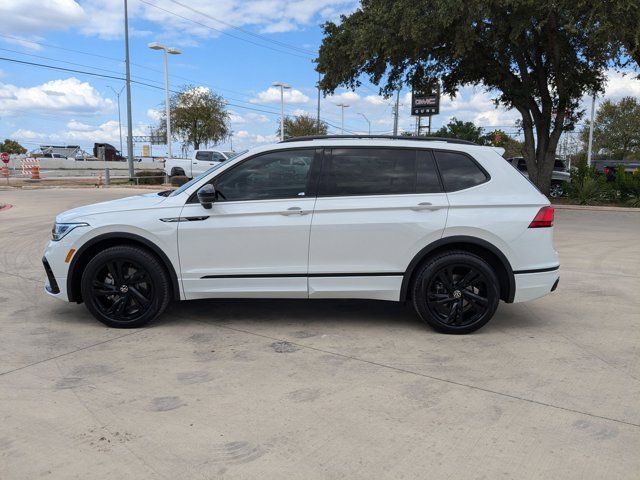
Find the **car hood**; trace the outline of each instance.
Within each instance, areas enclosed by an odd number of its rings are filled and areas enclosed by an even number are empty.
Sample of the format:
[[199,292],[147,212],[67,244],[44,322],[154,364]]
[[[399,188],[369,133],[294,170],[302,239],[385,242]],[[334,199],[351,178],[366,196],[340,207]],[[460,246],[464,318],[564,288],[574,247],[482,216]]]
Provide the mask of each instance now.
[[166,200],[165,196],[158,195],[158,193],[149,193],[103,202],[88,205],[68,210],[56,216],[56,223],[63,223],[77,221],[87,216],[104,213],[110,213],[146,209],[159,204]]
[[552,178],[558,180],[569,181],[570,179],[570,174],[569,172],[557,171],[554,170],[552,173]]

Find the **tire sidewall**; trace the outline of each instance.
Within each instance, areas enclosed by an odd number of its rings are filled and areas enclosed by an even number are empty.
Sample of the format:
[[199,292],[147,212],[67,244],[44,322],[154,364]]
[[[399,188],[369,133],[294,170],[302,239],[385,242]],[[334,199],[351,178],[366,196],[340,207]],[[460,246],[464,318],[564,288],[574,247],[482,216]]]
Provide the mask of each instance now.
[[[499,282],[495,272],[488,263],[478,256],[465,252],[454,252],[440,255],[426,262],[417,274],[413,283],[412,296],[414,307],[421,319],[439,332],[453,334],[463,334],[472,332],[484,326],[493,316],[497,308],[500,299]],[[481,271],[487,281],[487,296],[489,303],[487,310],[480,319],[470,325],[462,326],[452,326],[441,322],[432,315],[427,305],[426,287],[434,275],[447,265],[467,265]]]

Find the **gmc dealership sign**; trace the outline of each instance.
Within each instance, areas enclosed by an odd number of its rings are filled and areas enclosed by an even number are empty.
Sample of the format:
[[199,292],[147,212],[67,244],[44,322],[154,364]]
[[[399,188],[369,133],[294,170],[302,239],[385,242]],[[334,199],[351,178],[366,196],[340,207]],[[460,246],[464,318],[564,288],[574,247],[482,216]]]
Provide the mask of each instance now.
[[414,91],[412,92],[411,113],[412,116],[429,116],[439,114],[439,92],[435,93],[426,93]]

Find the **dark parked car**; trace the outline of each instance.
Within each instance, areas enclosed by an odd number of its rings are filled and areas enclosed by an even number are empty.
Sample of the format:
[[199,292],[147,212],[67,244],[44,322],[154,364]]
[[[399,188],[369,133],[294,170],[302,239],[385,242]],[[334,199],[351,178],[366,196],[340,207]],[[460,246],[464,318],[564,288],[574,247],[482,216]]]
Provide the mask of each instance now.
[[632,160],[595,160],[593,164],[597,173],[601,174],[606,176],[608,182],[615,180],[616,174],[618,167],[622,165],[627,173],[632,173],[636,170],[640,170],[640,161]]
[[[568,173],[566,165],[563,160],[557,158],[555,161],[552,176],[552,180],[549,193],[550,197],[555,198],[563,196],[567,190],[567,185],[570,180],[570,174]],[[527,168],[525,159],[522,157],[511,157],[506,160],[519,170],[523,175],[527,176]]]

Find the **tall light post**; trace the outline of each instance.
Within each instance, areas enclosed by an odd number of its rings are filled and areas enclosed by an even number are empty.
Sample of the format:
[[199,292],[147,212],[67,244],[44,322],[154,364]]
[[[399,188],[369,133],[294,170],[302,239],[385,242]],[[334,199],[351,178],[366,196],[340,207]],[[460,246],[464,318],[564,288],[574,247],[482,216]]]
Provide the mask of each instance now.
[[130,64],[128,29],[128,5],[127,0],[124,0],[124,25],[125,47],[125,73],[126,85],[127,107],[127,158],[129,178],[132,182],[134,177],[133,154],[133,132],[131,98]]
[[588,143],[587,164],[589,166],[591,166],[592,160],[592,152],[593,138],[594,122],[595,112],[596,94],[594,93],[592,100],[591,113],[589,129]]
[[367,121],[368,125],[368,134],[370,137],[371,133],[371,123],[369,119],[362,113],[357,113],[360,115]]
[[281,105],[280,131],[280,140],[283,141],[284,139],[284,89],[291,89],[291,86],[285,83],[281,82],[273,82],[271,86],[280,87]]
[[166,122],[167,145],[168,149],[168,158],[172,158],[170,112],[170,93],[168,69],[168,55],[170,54],[177,55],[182,53],[179,49],[165,46],[157,42],[148,43],[148,48],[155,50],[163,50],[164,52],[165,92]]
[[113,87],[109,86],[107,87],[112,90],[116,96],[117,97],[118,111],[119,136],[120,148],[120,155],[124,154],[123,150],[122,131],[121,119],[120,100],[120,96],[125,87],[124,85],[119,91],[116,91]]
[[349,105],[342,103],[338,104],[335,106],[341,107],[341,134],[344,134],[344,109],[349,107]]

